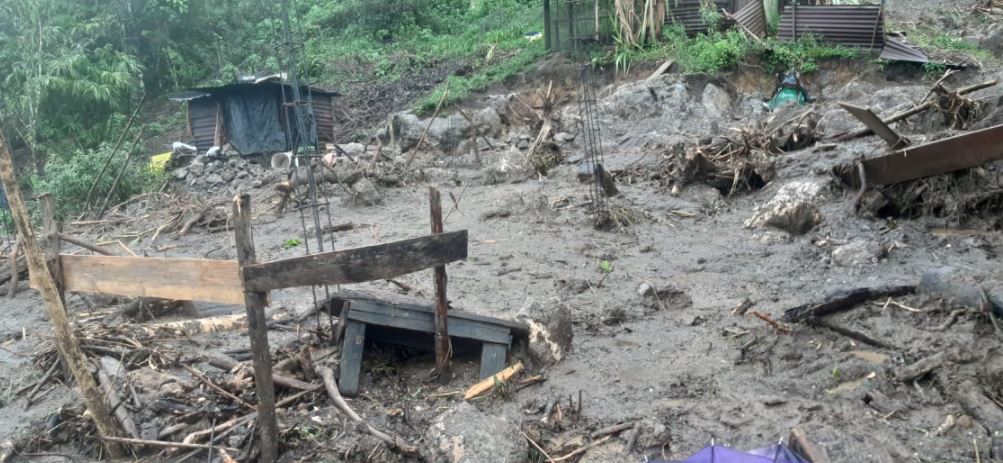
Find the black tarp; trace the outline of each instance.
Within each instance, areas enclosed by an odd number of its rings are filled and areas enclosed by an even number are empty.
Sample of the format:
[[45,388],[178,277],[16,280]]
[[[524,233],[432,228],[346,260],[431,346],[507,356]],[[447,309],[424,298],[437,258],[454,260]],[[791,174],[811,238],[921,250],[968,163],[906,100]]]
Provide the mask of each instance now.
[[244,155],[284,151],[288,148],[285,131],[279,119],[281,100],[281,96],[272,86],[256,88],[245,88],[238,91],[227,92],[222,100],[222,105],[228,140],[237,151]]

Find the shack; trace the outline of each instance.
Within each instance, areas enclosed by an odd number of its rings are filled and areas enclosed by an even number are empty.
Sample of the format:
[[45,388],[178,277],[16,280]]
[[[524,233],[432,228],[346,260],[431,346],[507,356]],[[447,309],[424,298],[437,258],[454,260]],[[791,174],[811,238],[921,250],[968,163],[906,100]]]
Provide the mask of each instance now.
[[[293,110],[293,87],[277,78],[244,78],[239,82],[216,87],[195,88],[170,96],[170,100],[187,103],[187,137],[200,152],[228,143],[243,156],[291,150],[298,131]],[[301,89],[301,98],[307,109],[303,123],[306,133],[303,138],[308,146],[315,141],[319,144],[334,142],[334,98],[337,92],[305,86]]]

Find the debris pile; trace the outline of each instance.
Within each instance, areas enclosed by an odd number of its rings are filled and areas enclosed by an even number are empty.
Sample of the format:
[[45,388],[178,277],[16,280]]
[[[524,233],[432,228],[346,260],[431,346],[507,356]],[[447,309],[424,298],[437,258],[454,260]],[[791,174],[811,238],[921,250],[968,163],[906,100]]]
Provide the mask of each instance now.
[[191,163],[186,166],[174,170],[174,176],[176,180],[185,182],[188,187],[194,190],[232,193],[247,187],[258,188],[268,183],[271,178],[275,176],[275,172],[257,162],[238,156],[212,158],[203,156],[193,159]]

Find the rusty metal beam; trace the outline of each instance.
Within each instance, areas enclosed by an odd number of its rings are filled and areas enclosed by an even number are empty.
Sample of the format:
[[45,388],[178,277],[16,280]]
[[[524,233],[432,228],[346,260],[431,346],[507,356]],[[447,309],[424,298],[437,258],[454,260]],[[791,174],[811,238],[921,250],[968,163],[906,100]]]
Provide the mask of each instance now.
[[886,142],[893,149],[900,149],[910,144],[909,140],[899,135],[892,129],[873,112],[868,108],[858,106],[843,102],[837,103],[845,110],[863,123],[867,127]]
[[926,144],[904,149],[888,155],[863,161],[864,172],[869,185],[888,185],[979,166],[986,163],[1003,159],[1003,124],[986,129],[967,133]]

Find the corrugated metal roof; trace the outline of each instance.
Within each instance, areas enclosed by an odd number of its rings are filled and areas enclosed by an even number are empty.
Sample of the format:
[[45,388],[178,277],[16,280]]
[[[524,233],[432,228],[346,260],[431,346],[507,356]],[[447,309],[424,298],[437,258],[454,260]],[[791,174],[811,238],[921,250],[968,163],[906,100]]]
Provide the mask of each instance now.
[[881,49],[884,44],[884,21],[881,6],[863,6],[849,5],[827,6],[800,6],[792,5],[784,8],[779,29],[779,39],[789,41],[801,37],[812,35],[824,41],[854,47]]
[[[273,86],[275,87],[284,86],[291,89],[291,86],[285,83],[280,83],[274,80],[266,80],[256,83],[252,81],[248,82],[241,82],[212,87],[200,87],[187,90],[174,94],[168,96],[169,99],[175,101],[188,101],[231,90]],[[339,93],[335,91],[312,86],[302,86],[303,91],[309,90],[312,94],[319,95],[339,96]]]
[[[667,4],[666,23],[673,24],[681,24],[688,34],[694,35],[700,33],[707,33],[708,27],[701,14],[702,3],[701,0],[667,0]],[[715,7],[719,12],[722,8],[729,12],[735,12],[735,0],[714,0]],[[730,21],[725,19],[723,23],[724,27],[730,25]]]
[[925,63],[929,62],[929,57],[921,50],[902,41],[890,37],[886,37],[884,46],[879,57],[880,59],[921,63]]
[[765,38],[767,31],[767,21],[765,9],[762,1],[752,1],[747,3],[744,7],[737,11],[733,16],[736,22],[750,32],[760,38]]

